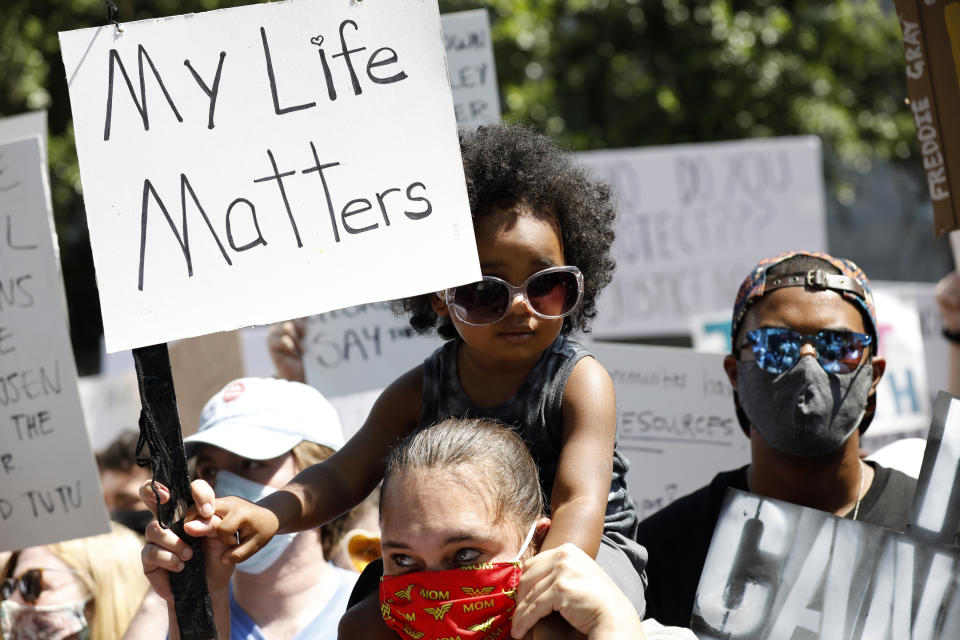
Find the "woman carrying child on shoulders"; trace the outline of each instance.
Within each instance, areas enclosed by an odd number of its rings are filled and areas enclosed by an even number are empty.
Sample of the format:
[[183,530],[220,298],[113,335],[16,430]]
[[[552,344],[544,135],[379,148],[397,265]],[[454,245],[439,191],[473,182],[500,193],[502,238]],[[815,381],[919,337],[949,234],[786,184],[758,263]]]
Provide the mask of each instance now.
[[540,548],[548,550],[570,542],[595,558],[642,615],[645,551],[634,540],[638,519],[625,487],[626,461],[615,451],[616,413],[613,383],[603,366],[567,336],[574,330],[588,331],[600,290],[609,282],[614,265],[609,253],[615,215],[608,186],[591,178],[547,137],[520,126],[500,125],[463,134],[461,142],[465,174],[483,279],[478,282],[405,300],[401,304],[417,331],[435,330],[449,341],[422,364],[398,378],[382,393],[361,430],[331,459],[302,471],[283,489],[255,504],[234,498],[216,500],[220,539],[228,541],[239,531],[241,544],[224,553],[224,561],[241,562],[259,549],[275,534],[316,527],[359,503],[383,477],[385,460],[396,443],[417,429],[447,417],[493,418],[509,425],[521,436],[535,460],[553,523]]

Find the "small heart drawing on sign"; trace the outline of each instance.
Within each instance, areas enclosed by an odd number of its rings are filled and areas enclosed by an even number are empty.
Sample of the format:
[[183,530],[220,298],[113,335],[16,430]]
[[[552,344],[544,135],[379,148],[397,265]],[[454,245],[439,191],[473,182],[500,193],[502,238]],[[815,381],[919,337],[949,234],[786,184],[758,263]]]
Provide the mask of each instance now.
[[318,35],[311,38],[311,43],[319,47],[323,45],[324,38],[322,35]]

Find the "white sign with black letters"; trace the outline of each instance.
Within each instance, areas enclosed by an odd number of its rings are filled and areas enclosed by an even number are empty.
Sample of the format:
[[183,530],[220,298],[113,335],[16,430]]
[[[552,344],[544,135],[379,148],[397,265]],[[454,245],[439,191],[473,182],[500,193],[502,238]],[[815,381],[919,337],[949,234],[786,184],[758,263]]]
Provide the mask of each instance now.
[[756,261],[792,249],[826,250],[825,208],[820,143],[814,136],[579,153],[577,157],[613,186],[620,210],[614,246],[617,267],[613,280],[598,300],[598,315],[593,326],[596,337],[625,337],[686,334],[689,315],[731,308],[739,285]]
[[618,422],[618,450],[630,463],[627,484],[641,520],[667,505],[672,501],[709,483],[717,473],[739,467],[750,462],[749,440],[740,427],[735,414],[731,388],[722,368],[723,355],[678,348],[591,343],[588,348],[612,376],[616,390]]
[[0,255],[0,364],[0,552],[107,532],[108,522],[79,397],[76,370],[68,332],[63,289],[55,247],[55,236],[40,137],[0,145],[0,223],[3,227]]
[[348,395],[386,387],[402,374],[420,364],[434,350],[444,343],[435,333],[424,335],[417,334],[405,319],[393,315],[389,303],[375,303],[331,312],[306,319],[303,362],[307,382],[329,397]]
[[480,9],[442,15],[442,24],[451,86],[457,122],[459,127],[471,127],[500,121],[500,99],[493,53],[489,17],[486,9]]
[[415,0],[358,3],[293,0],[124,24],[122,34],[110,26],[60,33],[76,132],[77,145],[108,352],[442,289],[480,278],[465,187],[437,4]]

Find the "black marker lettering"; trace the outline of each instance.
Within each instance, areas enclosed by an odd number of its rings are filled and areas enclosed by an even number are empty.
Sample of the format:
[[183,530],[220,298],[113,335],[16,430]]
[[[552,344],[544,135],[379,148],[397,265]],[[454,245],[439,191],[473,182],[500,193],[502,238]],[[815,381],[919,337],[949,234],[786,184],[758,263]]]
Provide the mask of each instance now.
[[365,50],[367,47],[361,47],[354,49],[348,49],[346,44],[344,30],[346,25],[352,25],[357,32],[359,29],[357,23],[352,20],[347,19],[342,22],[339,29],[341,48],[341,52],[332,56],[334,58],[343,57],[349,72],[355,95],[359,95],[363,92],[351,60],[350,55],[357,52]]
[[185,173],[181,175],[182,232],[178,230],[162,200],[148,178],[144,180],[142,199],[141,233],[139,271],[138,282],[138,290],[143,290],[149,197],[150,193],[159,206],[182,251],[187,267],[188,277],[193,277],[192,259],[189,244],[186,203],[186,194],[188,190],[192,198],[227,264],[233,265],[220,239],[197,197]]
[[[383,47],[376,50],[370,57],[367,64],[366,69],[367,74],[371,81],[378,84],[389,84],[401,81],[408,77],[406,73],[402,70],[392,76],[385,78],[375,77],[372,72],[372,68],[384,66],[398,62],[398,57],[395,51],[389,47]],[[382,52],[389,52],[389,57],[383,60],[377,60],[378,55]]]
[[194,78],[204,92],[210,100],[210,104],[208,118],[208,129],[214,129],[214,114],[218,95],[222,69],[226,53],[221,51],[219,60],[213,83],[212,88],[208,87],[201,77],[193,67],[188,59],[184,61],[185,66],[189,69]]
[[424,184],[419,182],[416,182],[409,185],[406,190],[406,195],[411,202],[424,202],[426,205],[426,210],[419,212],[404,211],[404,213],[410,220],[420,220],[429,216],[432,212],[432,205],[428,199],[424,197],[414,197],[412,194],[413,189],[418,186],[425,191],[426,188]]
[[297,171],[293,170],[288,172],[280,173],[272,151],[267,148],[267,152],[273,171],[273,175],[255,179],[253,183],[265,182],[271,180],[276,180],[284,205],[289,220],[294,233],[298,248],[303,246],[299,233],[297,225],[291,210],[289,202],[283,182],[283,178],[295,175]]
[[161,90],[178,121],[184,122],[165,86],[157,69],[143,45],[138,45],[138,60],[140,100],[138,101],[130,78],[116,49],[111,49],[108,66],[108,91],[105,120],[104,141],[109,140],[111,130],[115,65],[119,65],[120,71],[124,79],[131,97],[141,117],[145,131],[149,130],[148,104],[147,104],[143,63],[145,57]]
[[260,29],[267,70],[275,112],[278,116],[283,114],[309,108],[316,106],[316,102],[306,103],[290,107],[280,108],[275,73],[265,30],[262,26]]
[[401,190],[397,188],[391,188],[376,194],[377,200],[386,226],[390,226],[390,221],[388,217],[386,207],[384,201],[387,195],[393,192],[400,192]]
[[[266,246],[267,243],[263,236],[259,226],[255,207],[250,201],[244,198],[238,198],[229,205],[226,215],[226,229],[229,244],[234,251],[241,252],[252,248],[258,245]],[[246,204],[250,211],[253,224],[257,234],[256,238],[248,243],[239,247],[235,243],[232,231],[231,215],[235,206],[242,203]]]
[[304,170],[301,172],[304,174],[316,171],[320,177],[324,191],[330,220],[332,226],[335,242],[340,242],[340,237],[328,184],[324,172],[325,169],[340,165],[339,161],[325,164],[321,164],[314,144],[311,140],[310,145],[315,162],[314,166]]
[[[341,211],[341,221],[344,228],[349,234],[357,234],[378,228],[378,223],[374,223],[370,225],[358,228],[351,227],[347,220],[348,217],[371,210],[372,206],[369,200],[361,198],[348,201]],[[361,205],[356,208],[350,208],[355,204]]]
[[15,245],[12,236],[12,216],[8,214],[7,216],[6,235],[7,247],[14,250],[32,250],[37,248],[38,244],[33,244]]

